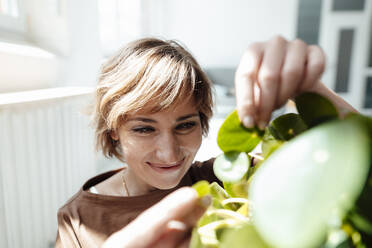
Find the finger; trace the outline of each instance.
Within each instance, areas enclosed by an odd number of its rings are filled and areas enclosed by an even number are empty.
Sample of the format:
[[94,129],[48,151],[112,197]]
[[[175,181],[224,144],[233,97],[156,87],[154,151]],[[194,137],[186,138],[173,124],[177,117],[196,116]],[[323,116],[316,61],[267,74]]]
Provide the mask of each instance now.
[[296,40],[291,42],[287,49],[287,53],[284,60],[283,67],[281,72],[280,87],[278,92],[277,101],[275,107],[276,109],[286,103],[289,98],[294,95],[299,85],[301,80],[302,80],[305,69],[305,64],[307,57],[307,44],[300,40]]
[[194,208],[192,212],[182,218],[182,220],[172,220],[167,223],[167,226],[162,235],[155,243],[156,245],[153,244],[149,247],[163,247],[161,248],[170,247],[179,247],[178,243],[179,244],[186,239],[190,238],[192,226],[193,228],[196,223],[204,213],[206,209],[206,206],[210,205],[212,200],[210,196],[206,196],[201,199],[202,205],[198,205]]
[[208,196],[205,196],[201,199],[202,203],[202,205],[199,204],[196,206],[195,207],[192,212],[191,212],[183,218],[181,220],[185,225],[189,227],[193,227],[204,213],[209,205],[211,204],[212,200],[211,196],[210,195],[206,195]]
[[309,46],[308,45],[307,58],[305,76],[303,82],[299,88],[298,93],[311,90],[314,86],[315,87],[323,72],[324,72],[325,66],[325,55],[321,48],[317,46],[313,45]]
[[198,197],[196,191],[189,187],[184,187],[172,193],[166,197],[161,201],[141,214],[133,221],[123,229],[110,236],[110,237],[106,242],[112,246],[107,245],[107,247],[115,247],[115,244],[122,244],[122,247],[132,247],[138,245],[138,240],[141,240],[142,247],[145,247],[157,240],[163,235],[163,231],[166,230],[166,226],[169,221],[182,218],[191,212],[198,205]]
[[258,74],[258,81],[260,85],[261,93],[261,99],[260,104],[258,108],[259,112],[258,117],[258,125],[262,130],[270,120],[271,112],[273,111],[276,101],[278,86],[280,78],[280,73],[285,55],[286,49],[286,40],[279,36],[272,39],[267,45],[267,47],[263,56],[263,60]]
[[237,109],[239,117],[244,126],[249,127],[253,127],[255,122],[255,115],[256,111],[254,103],[254,84],[257,79],[257,73],[262,59],[263,51],[263,43],[256,43],[251,45],[244,54],[240,62],[235,75],[235,81]]
[[[162,233],[158,230],[164,230],[167,224],[170,220],[179,219],[183,217],[192,211],[197,205],[198,198],[195,190],[188,187],[184,187],[167,196],[161,201],[157,204],[147,210],[137,218],[136,225],[141,231],[144,235],[146,240],[155,240],[157,233]],[[149,222],[152,225],[148,225]]]
[[178,248],[189,248],[191,239],[191,237],[188,237],[184,239],[181,243],[176,246]]
[[179,246],[184,240],[189,238],[191,231],[187,232],[176,230],[172,230],[162,236],[156,241],[148,246],[148,248],[172,248],[179,247]]
[[157,204],[150,208],[140,215],[141,221],[148,221],[148,219],[152,219],[152,223],[157,223],[158,228],[165,227],[169,221],[177,219],[181,219],[194,211],[194,209],[198,206],[198,197],[196,191],[190,187],[183,187],[170,194]]
[[189,214],[186,215],[178,220],[170,220],[167,225],[160,239],[155,242],[158,246],[150,245],[150,247],[178,247],[181,242],[186,238],[190,237],[192,227],[194,227],[196,223],[204,213],[207,207],[211,204],[212,200],[211,196],[207,195],[200,199],[199,204],[196,205]]
[[[163,248],[170,247],[188,247],[189,241],[190,241],[191,233],[192,228],[204,213],[207,207],[198,205],[190,214],[184,217],[182,221],[178,220],[173,220],[167,223],[167,227],[160,238],[155,242],[148,247],[155,247],[155,248],[159,247]],[[204,201],[209,201],[202,204],[204,205],[209,205],[211,202],[211,198],[210,196]]]
[[164,239],[158,241],[157,243],[147,247],[150,248],[189,248],[191,239],[191,235],[189,232],[188,235],[184,235],[183,237],[176,241],[174,240],[170,240],[173,238],[171,237],[167,237]]

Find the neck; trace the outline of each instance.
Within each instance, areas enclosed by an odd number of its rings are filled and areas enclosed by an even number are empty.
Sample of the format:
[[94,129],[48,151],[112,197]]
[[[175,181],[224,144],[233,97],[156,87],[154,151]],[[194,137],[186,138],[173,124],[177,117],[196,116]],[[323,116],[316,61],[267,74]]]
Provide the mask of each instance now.
[[[156,188],[147,184],[147,183],[142,180],[136,176],[134,172],[130,169],[129,165],[123,172],[123,174],[124,180],[128,190],[129,196],[134,196],[143,195],[155,190],[156,190]],[[122,190],[125,191],[125,188]]]

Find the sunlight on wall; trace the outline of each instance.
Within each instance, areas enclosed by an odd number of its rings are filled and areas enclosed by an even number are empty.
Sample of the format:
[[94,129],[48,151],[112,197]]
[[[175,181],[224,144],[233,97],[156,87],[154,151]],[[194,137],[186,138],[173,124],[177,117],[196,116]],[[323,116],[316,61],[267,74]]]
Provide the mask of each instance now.
[[24,45],[12,43],[4,42],[0,42],[0,52],[5,53],[15,54],[18,55],[35,57],[44,58],[55,58],[55,55],[49,52],[39,48],[28,45]]
[[0,93],[20,91],[45,88],[51,87],[51,84],[57,80],[59,71],[59,60],[54,54],[40,48],[25,44],[19,44],[4,42],[0,42],[0,69],[0,77],[1,81],[0,86]]

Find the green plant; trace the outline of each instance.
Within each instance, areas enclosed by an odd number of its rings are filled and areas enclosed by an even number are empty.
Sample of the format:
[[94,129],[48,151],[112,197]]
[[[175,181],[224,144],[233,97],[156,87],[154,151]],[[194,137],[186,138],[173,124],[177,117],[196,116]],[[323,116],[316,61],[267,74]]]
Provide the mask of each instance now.
[[[295,99],[298,114],[285,114],[273,120],[265,130],[261,131],[256,128],[249,129],[242,126],[235,111],[229,115],[219,130],[217,142],[223,153],[216,158],[214,164],[214,173],[222,181],[223,187],[216,183],[209,184],[204,182],[198,184],[197,191],[211,194],[213,200],[211,206],[200,220],[193,231],[191,247],[227,247],[232,248],[253,247],[372,247],[372,174],[370,165],[371,161],[372,119],[362,115],[353,113],[340,120],[336,108],[325,97],[312,93],[305,93]],[[251,154],[252,150],[261,143],[262,154]],[[251,163],[252,158],[257,159],[258,163]]]

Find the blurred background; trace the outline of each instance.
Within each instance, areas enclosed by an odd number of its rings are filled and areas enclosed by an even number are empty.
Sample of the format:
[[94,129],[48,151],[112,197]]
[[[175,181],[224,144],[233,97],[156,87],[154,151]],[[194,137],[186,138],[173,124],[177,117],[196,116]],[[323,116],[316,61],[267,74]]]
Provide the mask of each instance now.
[[57,223],[56,214],[59,207],[80,188],[86,179],[98,173],[120,166],[119,161],[106,159],[94,152],[93,130],[89,125],[88,106],[92,101],[92,95],[101,63],[121,46],[134,39],[150,36],[178,40],[188,48],[207,72],[215,85],[217,102],[209,136],[205,138],[197,157],[198,160],[207,159],[220,153],[215,141],[218,128],[227,114],[235,108],[235,100],[232,93],[234,72],[244,50],[250,43],[269,39],[278,34],[288,39],[300,38],[311,44],[318,44],[323,47],[327,56],[327,67],[323,79],[324,83],[337,92],[360,111],[372,115],[372,1],[366,0],[233,0],[60,0],[0,0],[0,247],[53,247],[56,236]]

